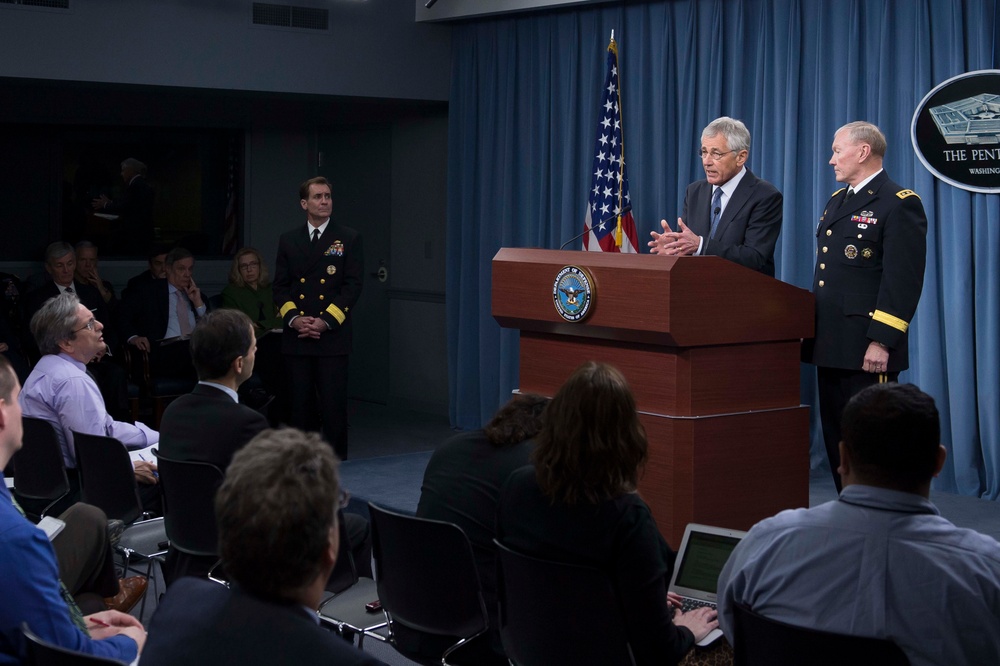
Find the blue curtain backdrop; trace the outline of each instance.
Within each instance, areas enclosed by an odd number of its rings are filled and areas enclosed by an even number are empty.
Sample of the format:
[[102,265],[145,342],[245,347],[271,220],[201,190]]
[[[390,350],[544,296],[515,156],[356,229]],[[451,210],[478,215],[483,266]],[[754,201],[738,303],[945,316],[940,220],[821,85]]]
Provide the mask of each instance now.
[[[696,155],[703,126],[721,114],[743,119],[753,135],[748,168],[784,193],[784,222],[776,253],[778,279],[809,289],[814,265],[814,231],[821,208],[838,185],[827,162],[835,129],[858,118],[879,124],[890,141],[884,167],[894,180],[920,193],[929,218],[927,266],[923,294],[910,330],[911,368],[900,379],[916,383],[935,397],[943,419],[942,437],[950,455],[935,488],[996,499],[1000,487],[1000,196],[969,193],[935,180],[914,155],[908,132],[914,108],[936,84],[966,71],[997,68],[997,4],[995,0],[678,0],[627,3],[465,23],[454,28],[449,143],[447,307],[451,420],[460,427],[480,427],[517,385],[517,333],[501,329],[490,316],[490,260],[501,246],[555,248],[582,229],[606,48],[612,28],[619,43],[625,152],[641,246],[662,217],[673,221],[680,213],[685,185],[704,176]],[[804,371],[803,400],[815,405],[814,372]],[[820,455],[814,426],[814,460]]]

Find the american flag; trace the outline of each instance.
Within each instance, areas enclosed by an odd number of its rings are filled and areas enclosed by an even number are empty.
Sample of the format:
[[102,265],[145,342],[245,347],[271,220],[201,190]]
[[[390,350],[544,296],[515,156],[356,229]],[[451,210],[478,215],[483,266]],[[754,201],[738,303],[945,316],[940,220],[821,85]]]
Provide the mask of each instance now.
[[624,158],[621,103],[618,66],[617,47],[613,31],[607,51],[607,73],[604,86],[594,151],[592,183],[585,220],[586,228],[591,230],[584,237],[584,249],[595,251],[636,253],[638,245],[637,233],[631,210],[630,197]]

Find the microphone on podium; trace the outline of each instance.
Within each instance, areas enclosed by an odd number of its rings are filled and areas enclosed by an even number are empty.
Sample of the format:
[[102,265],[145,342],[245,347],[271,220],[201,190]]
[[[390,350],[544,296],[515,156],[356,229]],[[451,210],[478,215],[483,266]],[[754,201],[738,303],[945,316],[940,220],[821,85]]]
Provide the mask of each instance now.
[[[631,210],[633,207],[629,204],[622,208],[620,212],[612,215],[600,221],[598,225],[599,226],[616,219],[619,215],[623,215]],[[586,234],[590,232],[593,228],[592,226],[586,228],[583,232],[572,237],[560,246],[559,250],[565,249],[565,247],[576,240],[580,239]]]

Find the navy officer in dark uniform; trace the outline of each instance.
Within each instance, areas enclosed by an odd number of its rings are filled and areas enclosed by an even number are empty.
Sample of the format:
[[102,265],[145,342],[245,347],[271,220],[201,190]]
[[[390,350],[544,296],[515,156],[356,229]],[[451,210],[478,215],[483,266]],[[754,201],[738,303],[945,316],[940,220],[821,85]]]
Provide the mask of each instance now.
[[803,361],[817,365],[821,419],[826,449],[837,490],[841,489],[839,466],[840,418],[848,400],[867,385],[896,380],[900,372],[908,368],[907,330],[916,309],[922,289],[926,254],[927,219],[919,195],[891,181],[881,166],[886,149],[886,138],[874,124],[852,121],[835,133],[831,162],[838,182],[848,185],[835,192],[826,205],[817,227],[817,257],[813,288],[816,300],[815,338],[804,343]]
[[363,259],[361,236],[354,230],[331,221],[332,197],[330,182],[318,176],[303,182],[300,187],[300,204],[307,214],[306,223],[282,235],[279,241],[273,285],[274,298],[284,323],[282,349],[291,404],[290,424],[306,430],[314,424],[317,407],[322,421],[323,438],[333,445],[335,453],[342,459],[347,459],[347,372],[352,340],[350,312],[360,296],[363,280]]

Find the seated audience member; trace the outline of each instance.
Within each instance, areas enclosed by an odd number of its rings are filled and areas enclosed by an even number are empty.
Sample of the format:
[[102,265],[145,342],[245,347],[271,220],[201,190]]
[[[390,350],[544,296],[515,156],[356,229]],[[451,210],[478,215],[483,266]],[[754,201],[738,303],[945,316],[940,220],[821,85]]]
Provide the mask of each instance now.
[[130,292],[156,281],[166,279],[166,258],[169,248],[162,245],[156,245],[152,247],[148,256],[148,269],[140,274],[134,276],[129,279],[125,288],[122,293],[122,301],[125,300]]
[[[44,532],[29,522],[16,507],[0,473],[0,591],[0,663],[25,663],[27,648],[19,626],[26,621],[32,630],[42,638],[61,647],[128,662],[133,661],[145,642],[145,632],[138,620],[117,610],[106,610],[84,617],[60,581],[60,566],[53,548]],[[79,591],[90,584],[97,593],[112,590],[106,585],[114,583],[113,569],[108,580],[108,554],[107,533],[102,513],[92,507],[77,505],[67,517],[72,540],[76,566],[62,569],[62,575],[70,581]],[[18,381],[7,361],[0,357],[0,471],[22,445],[22,431]],[[103,534],[89,540],[76,534],[78,524],[92,523],[95,516],[97,530]]]
[[74,247],[76,255],[76,266],[74,277],[79,283],[91,286],[98,290],[99,294],[113,312],[117,307],[118,303],[113,286],[110,282],[101,278],[99,271],[98,246],[91,242],[84,240],[77,243]]
[[274,301],[268,271],[261,255],[255,248],[246,247],[236,253],[229,275],[229,282],[222,292],[222,307],[243,311],[253,321],[257,334],[273,329],[279,329],[283,327],[282,319],[278,314]]
[[939,416],[933,399],[915,386],[886,383],[866,387],[852,398],[842,414],[839,471],[844,487],[838,499],[813,508],[784,511],[755,525],[734,551],[719,578],[719,614],[724,633],[733,636],[735,604],[744,604],[769,619],[829,632],[891,640],[900,647],[914,666],[941,664],[956,666],[1000,663],[1000,542],[974,531],[957,527],[942,517],[929,499],[930,482],[943,466],[947,452],[940,442]]
[[532,459],[535,465],[517,470],[508,479],[501,494],[497,524],[498,540],[513,550],[535,557],[600,568],[610,575],[622,608],[632,652],[637,666],[678,664],[692,646],[717,626],[714,610],[703,608],[684,613],[672,609],[666,596],[675,556],[659,532],[648,507],[635,491],[640,471],[648,457],[646,435],[637,415],[635,401],[623,375],[607,364],[589,362],[577,368],[548,405]]
[[282,390],[283,368],[281,353],[281,336],[268,333],[284,325],[275,305],[267,268],[260,253],[253,248],[248,247],[236,252],[229,275],[229,282],[222,292],[222,307],[243,311],[253,322],[258,344],[255,376],[245,387],[264,391],[264,396],[244,395],[250,404],[275,395],[275,400],[267,411],[270,423],[275,424],[287,419],[287,407],[284,398],[288,391]]
[[230,589],[212,582],[187,577],[177,581],[167,592],[152,618],[148,645],[143,657],[143,666],[221,664],[282,664],[336,666],[381,664],[319,625],[315,614],[338,555],[337,505],[340,492],[335,458],[330,447],[316,435],[287,429],[264,431],[234,455],[215,501],[221,558],[233,584]]
[[[129,448],[143,448],[159,442],[159,434],[141,423],[134,424],[115,420],[108,414],[97,386],[87,372],[87,365],[97,353],[105,348],[102,323],[72,294],[65,294],[48,300],[31,320],[31,331],[43,355],[30,374],[19,397],[25,415],[44,419],[54,424],[74,492],[70,495],[73,500],[79,489],[73,431],[116,438]],[[158,510],[160,490],[156,487],[155,466],[147,462],[135,462],[135,473],[144,506],[149,510]]]
[[[83,305],[94,313],[95,318],[107,325],[104,334],[105,345],[89,363],[89,369],[100,389],[107,409],[117,418],[127,418],[128,412],[127,377],[124,368],[111,360],[110,353],[118,347],[119,339],[111,310],[99,291],[92,285],[75,278],[77,258],[72,246],[64,242],[55,242],[47,247],[45,255],[45,268],[52,280],[26,294],[25,323],[29,323],[32,317],[48,299],[66,293],[75,294]],[[36,349],[31,349],[33,355],[43,353]],[[34,343],[29,336],[29,342],[33,348]]]
[[52,280],[26,294],[24,307],[26,322],[36,313],[48,299],[66,293],[75,294],[82,303],[94,312],[96,317],[111,321],[107,304],[97,289],[86,281],[76,279],[77,259],[73,246],[64,242],[55,242],[46,247],[44,268]]
[[207,313],[207,304],[193,278],[194,258],[185,248],[175,248],[166,255],[166,281],[154,280],[142,287],[129,291],[128,298],[123,305],[123,323],[127,343],[150,354],[150,371],[159,376],[194,380],[195,372],[190,360],[188,340],[198,319]]
[[[192,360],[200,380],[191,393],[178,398],[167,407],[161,423],[159,453],[174,460],[208,462],[225,471],[235,453],[255,436],[268,427],[268,422],[260,413],[241,403],[237,391],[254,370],[256,355],[253,324],[244,313],[227,308],[209,313],[198,322],[190,341]],[[371,557],[370,528],[366,519],[354,514],[345,514],[345,522],[359,574],[371,576],[370,561]],[[171,547],[164,568],[164,575],[168,585],[181,576],[206,577],[218,557],[201,558],[181,553]],[[165,480],[190,487],[191,480],[183,478],[175,480],[168,476]]]
[[493,540],[496,536],[496,517],[501,487],[513,471],[531,463],[528,457],[535,446],[532,439],[541,428],[543,411],[548,402],[547,398],[531,394],[518,394],[500,409],[484,429],[460,433],[451,438],[434,452],[425,471],[416,516],[458,524],[468,536],[472,545],[489,615],[493,652],[503,656],[497,615],[496,552]]
[[[191,356],[200,380],[191,393],[179,397],[168,406],[161,421],[159,453],[174,460],[208,462],[225,471],[235,453],[255,436],[268,427],[268,422],[260,413],[239,402],[237,390],[253,371],[255,360],[255,341],[252,321],[240,311],[221,309],[207,314],[198,321],[190,341]],[[206,576],[218,557],[201,558],[181,553],[171,547],[164,567],[164,576],[168,585],[181,576]],[[164,482],[190,487],[192,481],[184,478],[175,479],[164,474]],[[185,516],[194,520],[198,516]],[[206,512],[213,508],[203,507]]]

